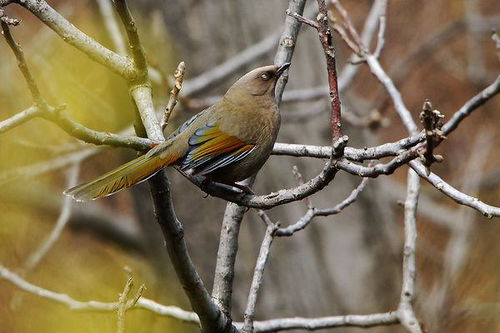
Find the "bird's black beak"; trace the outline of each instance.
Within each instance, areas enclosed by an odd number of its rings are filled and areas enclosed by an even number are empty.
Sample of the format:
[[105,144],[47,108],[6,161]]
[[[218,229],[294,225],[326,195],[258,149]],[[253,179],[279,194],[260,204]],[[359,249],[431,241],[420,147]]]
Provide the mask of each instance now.
[[286,62],[288,63],[284,63],[277,68],[279,69],[277,69],[275,74],[276,78],[279,78],[284,71],[290,67],[290,63]]

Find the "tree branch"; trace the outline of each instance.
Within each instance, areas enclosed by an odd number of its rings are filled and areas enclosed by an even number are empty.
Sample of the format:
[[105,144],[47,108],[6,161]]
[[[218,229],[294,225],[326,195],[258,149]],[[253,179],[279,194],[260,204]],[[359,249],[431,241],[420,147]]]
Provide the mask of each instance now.
[[[74,299],[68,295],[55,292],[45,289],[30,283],[0,264],[0,278],[9,281],[17,287],[31,294],[63,304],[75,311],[93,311],[114,312],[118,308],[119,302],[84,301],[79,301]],[[199,320],[196,313],[186,311],[174,306],[166,306],[149,299],[141,297],[137,302],[132,309],[142,309],[150,311],[162,316],[172,317],[186,322],[199,325]]]
[[[228,203],[223,220],[216,264],[212,296],[216,299],[223,311],[229,314],[231,309],[232,286],[234,275],[234,267],[238,245],[239,228],[244,215],[246,211],[246,207],[237,205],[232,203]],[[280,42],[275,57],[274,62],[279,65],[291,61],[300,27],[300,23],[286,16],[283,31],[280,38]],[[277,104],[280,104],[282,95],[288,79],[288,70],[280,78],[275,88],[275,96]],[[288,10],[302,14],[304,10],[305,0],[290,0]],[[253,183],[255,177],[251,177],[246,183],[250,187]],[[274,36],[270,36],[269,39]]]
[[417,234],[416,219],[419,191],[420,193],[420,181],[418,175],[410,169],[408,172],[407,195],[405,203],[404,231],[405,235],[403,258],[403,279],[399,305],[398,310],[398,317],[401,323],[409,332],[416,333],[421,333],[422,331],[413,309],[413,302],[415,298],[415,286],[416,264],[416,258],[415,260]]
[[103,65],[127,79],[135,77],[135,72],[133,66],[133,62],[127,57],[119,55],[103,46],[74,26],[43,0],[16,0],[17,3],[31,12],[40,20],[60,36],[64,41],[78,49],[95,61]]
[[263,280],[264,269],[268,259],[272,242],[274,237],[274,234],[277,229],[277,225],[271,223],[267,226],[264,238],[261,245],[251,285],[246,308],[244,315],[244,324],[241,330],[242,333],[250,333],[254,332],[253,320],[255,315],[255,309],[259,290]]
[[378,313],[366,315],[355,315],[337,316],[314,318],[305,318],[299,317],[275,319],[264,321],[258,321],[254,323],[255,332],[268,333],[281,331],[298,329],[311,330],[316,330],[339,327],[359,327],[366,328],[380,326],[384,326],[396,324],[399,322],[396,312],[388,312],[384,313]]
[[421,177],[427,181],[441,192],[452,199],[459,204],[468,206],[480,212],[485,216],[489,218],[500,216],[500,208],[493,206],[487,204],[474,197],[472,197],[456,189],[432,172],[427,176],[425,167],[422,163],[415,160],[409,163],[410,167]]
[[327,67],[329,88],[330,90],[331,116],[331,131],[333,138],[339,138],[342,136],[341,123],[341,105],[338,87],[336,65],[336,53],[333,42],[333,38],[329,23],[327,6],[324,0],[317,0],[319,9],[318,22],[318,35],[325,54]]

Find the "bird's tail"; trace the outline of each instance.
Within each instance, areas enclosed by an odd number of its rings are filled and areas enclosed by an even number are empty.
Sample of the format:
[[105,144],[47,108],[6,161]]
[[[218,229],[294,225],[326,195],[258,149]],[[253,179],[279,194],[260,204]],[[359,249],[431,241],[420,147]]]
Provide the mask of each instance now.
[[141,182],[149,178],[161,169],[174,163],[177,159],[173,156],[165,158],[160,158],[159,154],[152,154],[148,153],[120,166],[113,170],[90,182],[81,184],[77,186],[64,191],[64,194],[70,196],[77,201],[86,201],[108,196],[133,185]]

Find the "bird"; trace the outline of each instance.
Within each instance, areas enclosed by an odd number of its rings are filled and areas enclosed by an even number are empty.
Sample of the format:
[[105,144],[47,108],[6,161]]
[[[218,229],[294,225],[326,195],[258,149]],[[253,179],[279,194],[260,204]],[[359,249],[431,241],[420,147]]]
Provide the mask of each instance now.
[[220,101],[196,114],[178,128],[162,142],[143,155],[108,172],[92,181],[78,185],[63,192],[77,201],[88,201],[111,195],[121,190],[146,180],[165,167],[176,166],[182,171],[194,176],[201,176],[206,180],[242,188],[236,183],[256,174],[270,156],[280,128],[280,114],[275,98],[275,89],[278,78],[289,68],[290,62],[279,65],[270,65],[257,68],[244,75],[229,88]]

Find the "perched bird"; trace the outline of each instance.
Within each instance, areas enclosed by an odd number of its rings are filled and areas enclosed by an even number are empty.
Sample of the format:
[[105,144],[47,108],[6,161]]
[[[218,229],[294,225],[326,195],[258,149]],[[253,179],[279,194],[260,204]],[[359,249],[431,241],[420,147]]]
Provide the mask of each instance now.
[[183,124],[163,142],[143,155],[113,170],[90,182],[69,189],[63,192],[78,201],[91,200],[110,195],[147,179],[164,167],[178,165],[180,169],[194,175],[200,175],[211,181],[232,185],[256,173],[270,156],[280,125],[280,115],[275,99],[275,87],[277,80],[290,64],[286,63],[279,66],[270,65],[258,68],[246,74],[233,84],[220,101],[197,114]]

